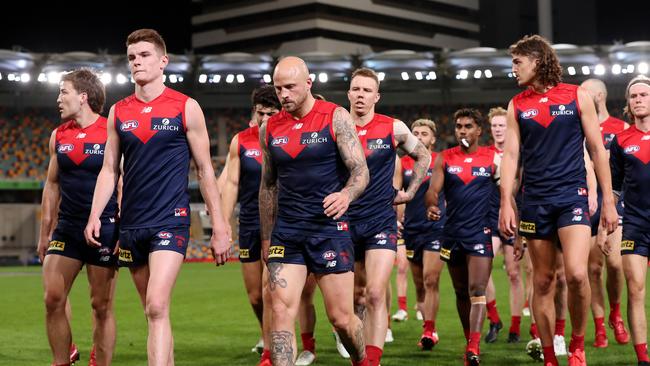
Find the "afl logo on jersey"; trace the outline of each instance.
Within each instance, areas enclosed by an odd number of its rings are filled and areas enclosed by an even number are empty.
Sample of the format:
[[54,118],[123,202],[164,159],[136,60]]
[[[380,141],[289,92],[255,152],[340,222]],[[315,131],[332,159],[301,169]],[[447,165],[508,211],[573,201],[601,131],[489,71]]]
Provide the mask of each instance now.
[[460,174],[463,170],[463,168],[459,166],[450,166],[447,168],[447,172],[451,174]]
[[539,113],[537,109],[528,109],[520,114],[520,117],[523,119],[530,119],[536,117],[538,114]]
[[68,153],[74,150],[74,145],[72,144],[61,144],[60,146],[59,144],[58,151],[60,153]]
[[259,150],[253,149],[249,149],[251,150],[246,150],[244,154],[247,157],[258,157],[262,154],[261,153]]
[[284,136],[282,136],[280,137],[274,138],[271,143],[271,146],[282,146],[287,144],[289,140],[288,137]]
[[640,146],[638,145],[630,145],[625,148],[624,151],[627,154],[633,154],[639,151],[640,150]]
[[138,128],[138,124],[139,125],[137,120],[128,120],[130,121],[123,122],[120,126],[120,130],[124,132],[126,132],[134,130]]

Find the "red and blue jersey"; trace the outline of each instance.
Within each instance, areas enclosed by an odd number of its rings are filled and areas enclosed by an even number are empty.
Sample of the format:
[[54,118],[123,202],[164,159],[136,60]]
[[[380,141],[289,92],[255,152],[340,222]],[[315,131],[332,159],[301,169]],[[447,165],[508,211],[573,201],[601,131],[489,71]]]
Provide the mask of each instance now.
[[[432,170],[437,156],[437,152],[432,152],[430,165],[426,175],[422,183],[416,192],[412,200],[406,203],[404,215],[404,231],[407,236],[416,236],[424,233],[428,234],[441,231],[444,226],[446,219],[446,205],[444,191],[440,192],[439,197],[439,207],[441,211],[441,218],[437,221],[428,220],[426,213],[425,196],[430,184],[430,179],[432,175]],[[414,168],[415,160],[409,156],[405,156],[401,158],[403,186],[406,190],[410,186]]]
[[540,204],[570,202],[581,196],[587,196],[586,173],[584,163],[584,137],[577,94],[578,86],[561,83],[544,93],[538,93],[529,89],[515,96],[512,101],[521,136],[521,156],[523,168],[524,196],[524,203]]
[[338,105],[328,102],[317,100],[310,112],[300,119],[296,119],[284,110],[268,119],[265,139],[278,179],[278,209],[274,232],[317,234],[321,236],[339,236],[341,231],[348,231],[347,214],[335,221],[324,214],[323,201],[325,197],[343,189],[349,177],[349,173],[339,153],[335,138],[332,119]]
[[240,172],[238,192],[238,199],[240,206],[239,220],[240,226],[244,226],[250,229],[255,229],[259,228],[259,204],[258,200],[261,177],[262,155],[259,139],[259,126],[253,126],[243,131],[238,134],[238,148],[240,164]]
[[650,231],[650,132],[643,132],[633,125],[631,127],[617,134],[610,145],[610,164],[614,190],[624,190],[624,204],[625,208],[623,218],[624,226],[643,232]]
[[[100,116],[95,122],[83,129],[73,120],[65,122],[57,128],[55,136],[55,148],[58,167],[58,176],[61,198],[58,216],[60,221],[65,221],[79,224],[85,226],[90,214],[96,181],[103,164],[104,152],[107,136],[107,119]],[[116,199],[116,192],[114,192],[100,217],[102,221],[113,219],[117,216],[118,207]]]
[[442,165],[444,172],[444,190],[447,206],[447,220],[444,226],[444,238],[448,240],[470,240],[478,236],[491,233],[490,224],[491,198],[497,188],[495,181],[496,166],[495,162],[497,158],[495,150],[481,146],[473,153],[469,154],[463,152],[459,146],[442,151]]
[[364,126],[356,126],[357,133],[365,154],[370,178],[368,185],[362,195],[350,205],[348,212],[351,223],[368,221],[389,216],[396,217],[392,204],[395,196],[395,190],[392,183],[395,169],[396,147],[394,136],[394,118],[375,113],[373,119]]
[[160,226],[177,226],[190,224],[190,213],[188,183],[190,152],[186,134],[185,107],[188,96],[166,87],[162,94],[148,103],[140,100],[134,94],[122,100],[114,106],[115,127],[119,137],[124,169],[121,226],[126,229],[145,228]]
[[612,141],[616,134],[620,133],[626,129],[628,125],[625,121],[609,116],[606,120],[600,123],[600,129],[604,145],[607,150],[609,150]]

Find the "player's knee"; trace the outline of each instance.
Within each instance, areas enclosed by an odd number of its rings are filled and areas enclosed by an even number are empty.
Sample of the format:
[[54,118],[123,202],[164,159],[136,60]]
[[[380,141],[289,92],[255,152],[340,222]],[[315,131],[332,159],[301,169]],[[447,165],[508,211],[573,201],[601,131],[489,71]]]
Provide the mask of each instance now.
[[436,275],[432,273],[425,273],[424,278],[423,280],[425,289],[430,290],[437,290],[439,286],[439,276]]
[[377,308],[381,306],[385,307],[386,295],[386,291],[385,286],[372,286],[367,288],[366,289],[366,298],[367,306],[371,308]]
[[262,297],[263,295],[261,287],[260,289],[254,289],[248,292],[248,296],[250,304],[253,306],[261,306],[262,302]]
[[334,328],[338,331],[344,332],[348,330],[350,325],[351,321],[352,314],[346,311],[336,310],[337,311],[332,311],[328,313],[328,317],[330,322]]
[[99,320],[103,320],[103,319],[107,318],[111,311],[110,299],[100,298],[91,298],[91,305],[93,312],[94,317]]
[[47,312],[51,313],[60,310],[64,310],[66,301],[66,296],[64,296],[63,292],[49,290],[45,292],[44,300]]
[[156,320],[163,319],[168,317],[169,309],[169,305],[168,301],[156,299],[147,299],[146,303],[145,310],[146,315],[149,320]]
[[482,284],[470,284],[468,291],[470,298],[479,297],[485,297],[486,293],[486,286]]
[[536,293],[540,295],[545,295],[549,294],[553,290],[555,283],[555,276],[551,271],[546,273],[536,273],[534,280],[534,288]]
[[602,263],[598,262],[597,264],[594,260],[594,262],[590,262],[588,267],[589,271],[589,277],[594,280],[599,281],[602,279],[603,270],[602,265]]
[[507,273],[509,281],[511,285],[511,286],[515,286],[521,283],[522,278],[521,277],[521,273],[519,269],[515,266],[514,267],[507,270]]
[[566,284],[569,289],[578,289],[584,287],[588,282],[588,278],[587,271],[585,270],[583,271],[577,271],[570,273],[566,273]]
[[643,301],[645,298],[645,283],[642,281],[632,281],[628,280],[627,282],[628,296],[631,301]]

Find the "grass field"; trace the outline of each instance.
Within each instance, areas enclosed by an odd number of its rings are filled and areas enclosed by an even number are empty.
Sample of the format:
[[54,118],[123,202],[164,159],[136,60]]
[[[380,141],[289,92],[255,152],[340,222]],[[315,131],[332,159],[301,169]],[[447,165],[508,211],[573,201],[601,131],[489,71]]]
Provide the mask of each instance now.
[[[185,264],[175,288],[172,311],[172,319],[175,338],[176,365],[256,365],[258,357],[249,351],[259,337],[259,330],[247,301],[241,277],[239,264],[233,262],[219,269],[207,263]],[[40,267],[0,267],[0,366],[47,365],[51,358],[45,332]],[[421,333],[421,322],[415,320],[415,313],[410,309],[411,318],[406,323],[392,323],[395,342],[386,345],[382,366],[413,365],[462,365],[461,356],[465,344],[454,304],[454,297],[448,274],[444,272],[441,284],[441,302],[437,325],[441,341],[432,352],[420,352],[416,345]],[[118,334],[114,365],[146,365],[146,322],[134,287],[127,271],[122,269],[117,290],[115,308],[118,325]],[[493,344],[482,344],[482,360],[484,365],[535,365],[523,351],[528,338],[529,317],[522,321],[522,343],[509,345],[505,341],[510,320],[507,298],[505,271],[498,267],[494,277],[499,294],[497,302],[505,326],[498,341]],[[76,365],[86,365],[91,342],[91,322],[86,277],[82,271],[71,293],[73,316],[72,326],[74,339],[80,349],[83,359]],[[610,346],[605,350],[592,348],[594,323],[590,321],[585,342],[589,365],[629,365],[637,364],[632,345],[618,346],[610,333]],[[317,346],[317,365],[349,365],[336,352],[329,325],[325,316],[320,295],[317,293],[316,303],[318,319],[316,332]],[[409,282],[409,309],[414,304],[413,286]],[[570,324],[566,332],[570,335]]]

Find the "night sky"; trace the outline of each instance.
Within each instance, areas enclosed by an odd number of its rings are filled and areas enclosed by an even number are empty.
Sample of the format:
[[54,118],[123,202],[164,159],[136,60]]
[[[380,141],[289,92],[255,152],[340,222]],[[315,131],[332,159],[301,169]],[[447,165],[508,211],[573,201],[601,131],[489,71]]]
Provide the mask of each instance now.
[[[52,1],[36,5],[24,0],[19,0],[11,5],[11,10],[4,9],[4,2],[0,23],[0,49],[12,49],[18,46],[23,50],[33,52],[59,52],[82,51],[96,52],[106,50],[113,54],[125,52],[124,43],[127,35],[133,30],[140,28],[153,28],[158,30],[166,40],[169,52],[179,54],[191,49],[191,17],[197,6],[192,0],[168,0],[173,6],[167,5],[165,1],[137,0],[126,1],[118,0],[95,2],[67,1],[64,6],[58,6]],[[623,0],[614,2],[610,0],[597,0],[597,19],[598,39],[600,44],[610,44],[616,41],[628,42],[639,40],[650,40],[650,16],[647,10],[648,6],[646,1]],[[88,12],[87,7],[104,6],[100,11]],[[535,0],[521,0],[531,2]]]

